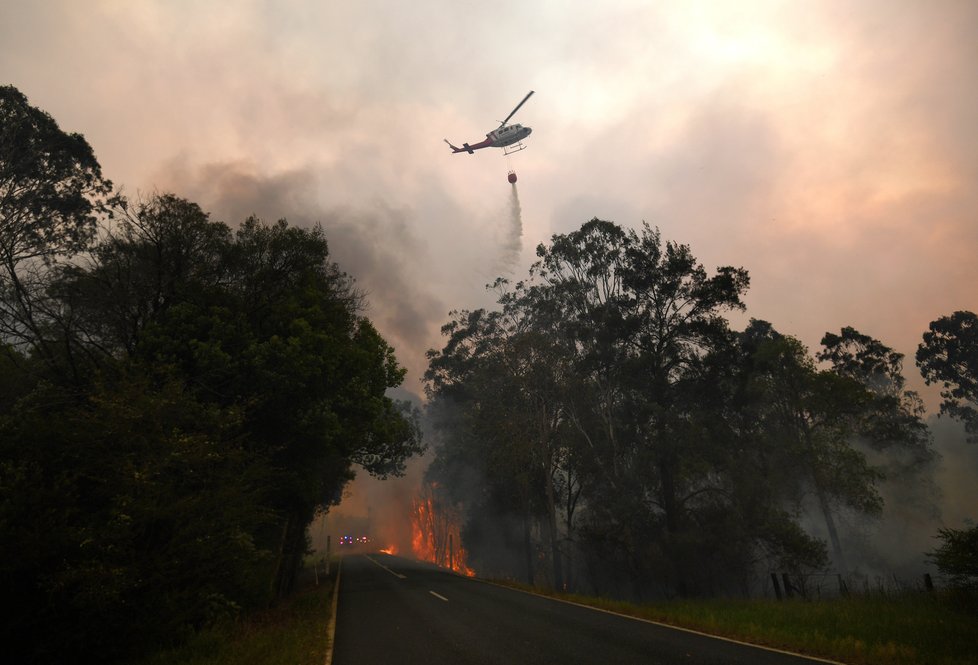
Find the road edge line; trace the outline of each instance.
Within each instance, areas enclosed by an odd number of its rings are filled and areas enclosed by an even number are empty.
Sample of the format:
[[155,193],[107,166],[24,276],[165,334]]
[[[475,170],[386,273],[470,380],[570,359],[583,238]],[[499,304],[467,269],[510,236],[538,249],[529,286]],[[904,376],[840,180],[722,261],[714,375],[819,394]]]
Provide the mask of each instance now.
[[733,638],[708,633],[694,629],[674,625],[654,620],[622,613],[528,590],[518,588],[479,578],[467,578],[501,588],[519,592],[575,606],[663,627],[736,644],[791,656],[798,657],[829,665],[847,665],[842,662],[778,648],[744,641]]
[[331,600],[331,614],[329,623],[327,627],[327,637],[328,641],[325,659],[325,665],[331,665],[333,659],[335,636],[340,580],[342,563],[344,558],[340,557],[337,566],[336,580],[334,585],[333,596]]

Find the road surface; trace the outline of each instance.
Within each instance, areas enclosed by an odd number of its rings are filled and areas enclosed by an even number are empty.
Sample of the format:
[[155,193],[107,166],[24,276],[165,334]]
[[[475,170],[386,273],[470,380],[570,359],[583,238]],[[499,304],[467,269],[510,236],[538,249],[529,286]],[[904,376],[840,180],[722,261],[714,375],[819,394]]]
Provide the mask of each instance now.
[[822,661],[722,640],[553,600],[467,578],[425,564],[383,554],[346,556],[342,559],[332,665],[417,665],[510,664],[515,665],[596,663],[722,665],[810,665]]

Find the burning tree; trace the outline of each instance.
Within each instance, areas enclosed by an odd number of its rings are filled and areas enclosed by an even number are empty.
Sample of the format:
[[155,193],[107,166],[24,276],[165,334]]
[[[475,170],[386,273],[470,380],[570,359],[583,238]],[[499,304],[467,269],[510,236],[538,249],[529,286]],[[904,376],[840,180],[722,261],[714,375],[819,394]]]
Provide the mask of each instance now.
[[439,493],[437,483],[424,482],[419,494],[414,498],[412,508],[412,547],[414,555],[419,559],[471,576],[476,574],[467,564],[467,554],[462,544],[460,533],[461,519],[460,511]]

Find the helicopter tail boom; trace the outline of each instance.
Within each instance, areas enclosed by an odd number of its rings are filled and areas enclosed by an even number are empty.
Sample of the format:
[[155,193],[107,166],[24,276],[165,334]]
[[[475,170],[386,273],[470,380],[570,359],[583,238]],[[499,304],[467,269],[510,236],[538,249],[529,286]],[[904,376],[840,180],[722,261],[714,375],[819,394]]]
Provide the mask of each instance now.
[[463,143],[463,148],[460,148],[454,145],[446,139],[443,140],[449,145],[453,152],[454,153],[467,152],[470,154],[474,154],[474,151],[471,146],[467,143]]
[[463,143],[463,146],[460,148],[452,144],[446,139],[444,139],[454,153],[466,152],[470,154],[474,154],[474,151],[480,149],[491,146],[493,142],[489,139],[470,146],[470,143]]

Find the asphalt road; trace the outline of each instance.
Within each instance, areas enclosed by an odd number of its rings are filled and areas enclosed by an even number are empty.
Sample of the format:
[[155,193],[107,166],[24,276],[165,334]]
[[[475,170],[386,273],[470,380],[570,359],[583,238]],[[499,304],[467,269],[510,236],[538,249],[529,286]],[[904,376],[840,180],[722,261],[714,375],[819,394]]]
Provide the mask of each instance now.
[[333,665],[362,665],[385,664],[412,665],[511,664],[516,665],[593,663],[731,665],[802,665],[823,661],[757,648],[569,604],[459,576],[425,564],[383,554],[348,556],[342,559],[333,658]]

